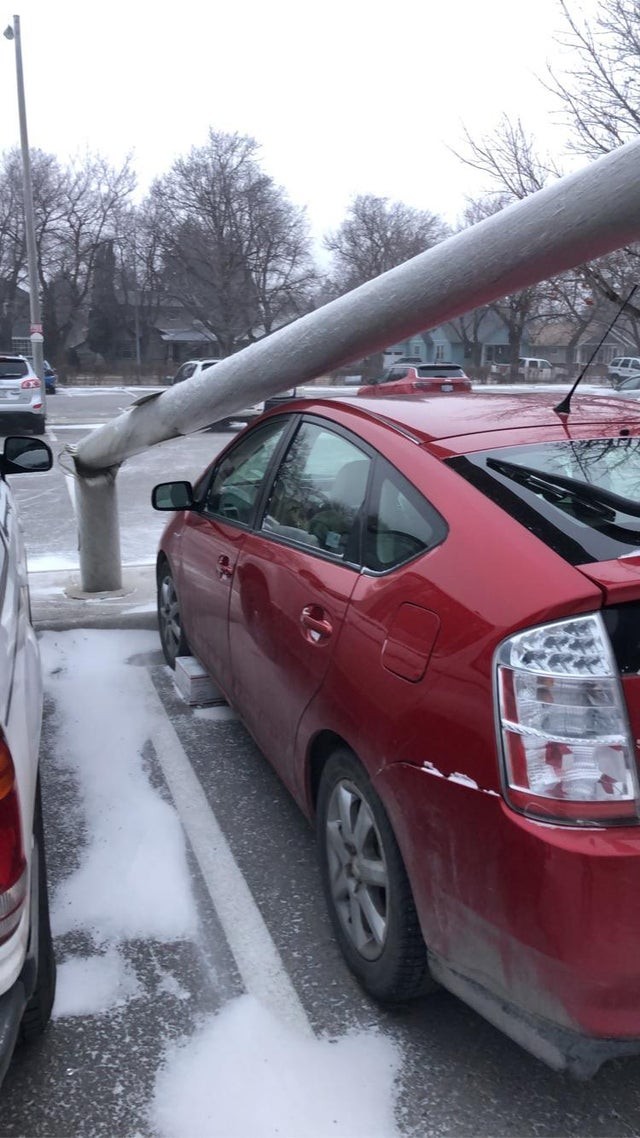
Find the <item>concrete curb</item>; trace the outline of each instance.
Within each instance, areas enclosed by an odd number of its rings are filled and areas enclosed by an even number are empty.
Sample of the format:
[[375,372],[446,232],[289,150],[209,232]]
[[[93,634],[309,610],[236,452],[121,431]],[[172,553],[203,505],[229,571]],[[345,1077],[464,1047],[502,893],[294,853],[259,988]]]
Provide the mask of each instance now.
[[126,566],[123,570],[123,588],[116,592],[88,594],[81,590],[79,570],[74,568],[52,571],[29,573],[32,617],[35,630],[62,630],[72,628],[132,628],[157,629],[155,565]]

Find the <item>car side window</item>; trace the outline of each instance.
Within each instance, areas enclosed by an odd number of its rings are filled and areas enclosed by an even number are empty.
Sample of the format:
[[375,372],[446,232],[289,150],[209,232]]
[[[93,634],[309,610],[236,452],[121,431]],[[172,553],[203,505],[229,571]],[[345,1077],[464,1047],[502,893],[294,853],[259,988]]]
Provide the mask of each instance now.
[[383,378],[383,382],[393,382],[405,378],[408,373],[406,367],[402,367],[398,368],[392,368]]
[[262,523],[263,532],[313,547],[342,560],[353,561],[358,559],[358,515],[364,501],[372,460],[359,448],[339,433],[315,423],[303,421],[283,460],[274,483]]
[[364,548],[364,566],[376,572],[381,572],[391,569],[432,548],[445,539],[448,527],[442,517],[402,475],[387,463],[382,461],[371,508],[367,519]]
[[287,419],[277,419],[263,425],[245,437],[224,456],[214,471],[203,501],[204,513],[245,525],[251,524],[255,508],[263,482],[276,448],[288,424]]

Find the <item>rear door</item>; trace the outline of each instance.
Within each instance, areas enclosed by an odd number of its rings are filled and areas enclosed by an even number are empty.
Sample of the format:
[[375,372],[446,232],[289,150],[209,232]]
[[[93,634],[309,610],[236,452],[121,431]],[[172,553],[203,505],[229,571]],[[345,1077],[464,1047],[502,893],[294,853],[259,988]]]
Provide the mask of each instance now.
[[373,458],[349,435],[330,423],[309,418],[302,421],[277,473],[258,528],[247,536],[239,551],[233,585],[229,620],[232,687],[230,695],[262,749],[287,783],[294,785],[293,757],[297,726],[305,708],[321,684],[341,632],[346,610],[359,574],[359,526]]

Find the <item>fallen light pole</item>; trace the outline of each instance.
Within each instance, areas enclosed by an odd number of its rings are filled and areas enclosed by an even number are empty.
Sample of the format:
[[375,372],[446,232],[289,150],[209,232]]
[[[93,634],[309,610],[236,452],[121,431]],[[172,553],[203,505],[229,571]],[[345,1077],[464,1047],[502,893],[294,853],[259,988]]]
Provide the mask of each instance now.
[[71,451],[76,467],[81,579],[86,592],[118,590],[122,583],[118,531],[116,475],[121,462],[157,443],[190,433],[247,405],[318,376],[494,300],[534,284],[640,239],[640,141],[634,141],[440,244],[224,360],[198,379],[141,399],[126,412],[87,435]]

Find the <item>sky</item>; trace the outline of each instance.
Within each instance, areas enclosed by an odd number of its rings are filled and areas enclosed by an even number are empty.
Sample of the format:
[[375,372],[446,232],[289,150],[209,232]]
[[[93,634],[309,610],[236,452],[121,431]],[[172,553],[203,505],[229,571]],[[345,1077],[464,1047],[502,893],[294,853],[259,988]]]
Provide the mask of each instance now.
[[[119,164],[132,153],[141,193],[181,155],[205,142],[209,128],[251,135],[261,146],[262,165],[298,205],[306,207],[315,238],[339,225],[354,194],[372,193],[440,214],[452,225],[460,215],[466,198],[483,190],[482,178],[450,153],[462,146],[463,127],[480,136],[492,130],[503,113],[522,118],[543,145],[561,153],[566,133],[554,116],[556,105],[539,84],[549,61],[563,62],[554,37],[562,27],[558,0],[482,0],[326,0],[313,8],[288,0],[237,0],[229,4],[135,0],[99,4],[76,0],[54,6],[47,0],[18,0],[0,19],[3,29],[17,12],[20,17],[29,143],[64,160],[90,149]],[[0,38],[0,152],[19,143],[14,44]],[[598,0],[580,0],[581,7],[593,12]]]

